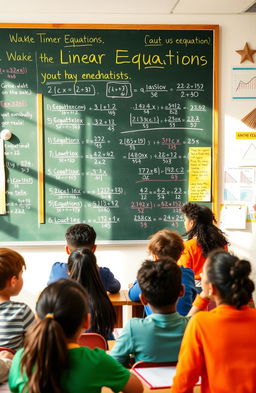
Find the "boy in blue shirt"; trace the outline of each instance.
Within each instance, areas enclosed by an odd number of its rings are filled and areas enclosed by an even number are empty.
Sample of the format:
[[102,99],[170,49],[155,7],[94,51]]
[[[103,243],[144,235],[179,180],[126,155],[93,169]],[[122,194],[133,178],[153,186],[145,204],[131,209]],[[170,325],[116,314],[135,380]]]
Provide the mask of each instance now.
[[181,270],[172,258],[167,258],[156,261],[146,260],[142,265],[138,272],[137,278],[141,291],[140,298],[143,305],[150,305],[153,313],[145,318],[132,318],[128,321],[110,354],[122,364],[128,364],[130,355],[134,356],[135,362],[139,361],[162,362],[177,361],[181,342],[189,317],[182,316],[176,312],[176,304],[179,297],[183,296],[184,288],[181,282]]
[[[82,223],[78,223],[68,228],[65,235],[66,241],[66,251],[68,255],[73,251],[79,249],[89,249],[94,253],[97,247],[95,243],[96,237],[96,233],[93,227],[89,225]],[[115,293],[119,292],[121,286],[120,283],[114,276],[110,269],[106,267],[98,267],[99,274],[105,290],[111,293]],[[53,282],[63,278],[68,278],[68,274],[67,263],[59,262],[55,262],[52,267],[49,280],[48,281],[48,285]]]
[[[184,244],[183,240],[179,234],[170,230],[167,228],[159,231],[152,235],[150,241],[148,245],[148,250],[154,260],[157,264],[157,260],[169,257],[173,258],[177,262],[181,255],[184,249]],[[196,296],[197,292],[195,286],[194,274],[192,269],[181,266],[181,277],[182,283],[184,287],[184,295],[178,299],[177,306],[177,312],[180,314],[186,316],[190,309],[191,309],[192,303]],[[132,301],[139,301],[139,298],[141,291],[138,281],[136,280],[130,289],[128,293],[129,297]],[[146,316],[152,313],[151,307],[147,305],[144,307]]]

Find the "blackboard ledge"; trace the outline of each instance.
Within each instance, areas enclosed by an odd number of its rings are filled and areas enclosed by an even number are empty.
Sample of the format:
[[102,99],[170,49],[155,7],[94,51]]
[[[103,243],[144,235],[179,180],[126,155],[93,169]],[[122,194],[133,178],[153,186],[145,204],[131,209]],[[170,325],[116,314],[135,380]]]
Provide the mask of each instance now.
[[[11,242],[5,241],[7,242],[0,242],[0,247],[23,247],[25,246],[30,247],[45,246],[49,247],[60,246],[65,246],[65,241],[40,241],[36,242],[36,241],[31,242],[27,241],[15,241]],[[118,240],[100,241],[100,240],[95,243],[100,246],[103,245],[109,245],[113,246],[124,245],[140,245],[147,244],[149,240]]]

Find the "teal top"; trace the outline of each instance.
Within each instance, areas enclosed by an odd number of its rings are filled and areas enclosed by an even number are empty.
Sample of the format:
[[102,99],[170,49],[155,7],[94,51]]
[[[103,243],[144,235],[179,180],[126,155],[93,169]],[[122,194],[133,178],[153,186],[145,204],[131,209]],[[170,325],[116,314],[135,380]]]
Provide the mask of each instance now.
[[[127,383],[131,373],[102,350],[98,348],[94,349],[90,349],[86,347],[81,347],[77,348],[69,349],[69,369],[62,372],[61,384],[64,393],[100,393],[103,386],[109,387],[115,392],[120,392]],[[21,375],[20,368],[20,361],[22,356],[23,350],[19,350],[13,359],[9,377],[9,385],[11,392],[23,393],[22,392],[27,379],[26,375]],[[24,393],[28,391],[25,389]]]
[[112,356],[121,363],[125,364],[129,358],[129,354],[134,355],[136,361],[164,362],[171,361],[177,361],[181,342],[189,317],[184,317],[176,312],[169,314],[158,314],[154,313],[143,319],[139,318],[134,318],[130,319],[124,328],[121,335],[117,340],[114,347],[111,352],[111,356]]

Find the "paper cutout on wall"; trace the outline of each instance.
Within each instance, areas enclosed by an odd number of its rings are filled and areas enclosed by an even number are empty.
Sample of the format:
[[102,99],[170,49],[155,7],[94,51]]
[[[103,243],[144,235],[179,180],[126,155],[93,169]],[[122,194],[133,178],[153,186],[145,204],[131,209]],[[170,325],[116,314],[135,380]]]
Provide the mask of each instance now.
[[246,229],[246,222],[247,206],[245,205],[236,204],[232,204],[228,205],[222,205],[220,222],[222,226],[228,229]]
[[189,150],[189,193],[188,197],[189,201],[197,202],[200,201],[207,202],[211,201],[211,147],[190,147]]

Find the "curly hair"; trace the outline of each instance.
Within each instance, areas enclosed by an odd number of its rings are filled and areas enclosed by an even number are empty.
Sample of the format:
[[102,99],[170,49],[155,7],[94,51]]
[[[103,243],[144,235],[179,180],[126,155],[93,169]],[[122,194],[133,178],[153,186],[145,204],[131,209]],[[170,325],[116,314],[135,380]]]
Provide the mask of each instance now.
[[249,277],[251,270],[251,264],[246,260],[241,260],[237,257],[229,253],[222,250],[215,250],[208,255],[206,269],[208,281],[215,285],[224,303],[235,306],[238,309],[249,302],[252,297],[252,294],[254,290],[254,283]]
[[149,304],[155,307],[161,307],[172,304],[176,303],[180,293],[181,287],[181,270],[174,259],[170,258],[165,258],[157,261],[157,263],[151,260],[145,260],[142,265],[138,272],[137,277],[138,282],[142,292]]
[[202,249],[203,256],[206,257],[209,252],[217,248],[223,248],[229,244],[223,232],[215,225],[216,221],[215,217],[213,213],[209,207],[196,204],[197,203],[189,203],[184,204],[181,210],[182,212],[188,219],[193,220],[194,224],[190,230],[183,235],[188,237],[189,240],[196,236],[199,245]]

